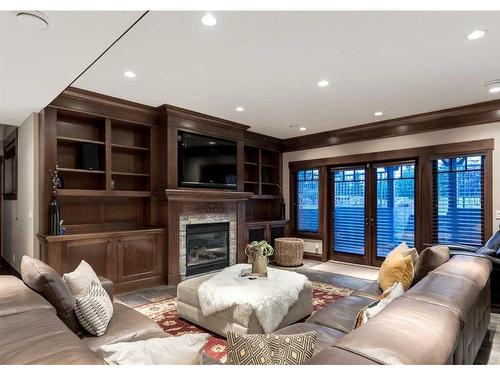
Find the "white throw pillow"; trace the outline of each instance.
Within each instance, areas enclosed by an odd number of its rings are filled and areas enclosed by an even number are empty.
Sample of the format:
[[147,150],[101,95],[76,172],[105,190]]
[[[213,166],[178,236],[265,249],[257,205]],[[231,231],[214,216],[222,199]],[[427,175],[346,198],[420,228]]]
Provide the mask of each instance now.
[[124,342],[102,346],[97,351],[108,364],[113,365],[196,365],[201,364],[203,348],[210,336],[209,334],[186,334],[181,336],[176,336],[161,338],[155,338],[133,342]]
[[400,282],[395,282],[391,287],[387,289],[379,296],[377,300],[373,302],[359,311],[356,321],[355,328],[357,328],[363,325],[379,313],[388,305],[395,299],[399,297],[404,294],[404,285]]
[[100,284],[100,280],[90,265],[86,261],[82,260],[77,268],[73,272],[64,274],[63,279],[68,288],[75,297],[87,292],[91,286],[92,282]]
[[87,292],[80,295],[75,298],[75,312],[78,320],[82,327],[91,334],[97,336],[102,336],[105,332],[113,314],[113,304],[109,296],[100,283],[93,282]]

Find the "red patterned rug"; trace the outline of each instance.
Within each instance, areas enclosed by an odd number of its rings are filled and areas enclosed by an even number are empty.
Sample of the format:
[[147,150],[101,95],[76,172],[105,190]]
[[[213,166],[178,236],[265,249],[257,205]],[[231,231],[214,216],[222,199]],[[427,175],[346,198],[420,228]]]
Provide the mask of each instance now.
[[[177,314],[177,299],[173,298],[139,306],[134,309],[147,316],[159,324],[165,332],[175,336],[178,336],[189,333],[200,333],[204,332],[212,335],[205,346],[204,350],[206,354],[215,360],[224,363],[226,360],[226,340],[222,337],[210,332],[203,328],[195,325],[181,318]],[[312,282],[313,286],[313,310],[316,311],[326,306],[338,298],[352,294],[353,290],[324,283]]]

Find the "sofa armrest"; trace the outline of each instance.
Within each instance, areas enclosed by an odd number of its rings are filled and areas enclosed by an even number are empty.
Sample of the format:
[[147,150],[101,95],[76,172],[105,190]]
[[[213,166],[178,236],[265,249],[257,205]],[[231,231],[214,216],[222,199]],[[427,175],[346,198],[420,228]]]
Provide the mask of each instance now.
[[475,253],[477,252],[479,248],[477,247],[467,245],[455,244],[452,244],[448,245],[444,245],[447,246],[449,248],[450,252],[466,252]]
[[99,280],[100,280],[101,284],[109,296],[111,300],[112,302],[113,300],[113,282],[110,280],[104,277],[100,276],[98,276]]

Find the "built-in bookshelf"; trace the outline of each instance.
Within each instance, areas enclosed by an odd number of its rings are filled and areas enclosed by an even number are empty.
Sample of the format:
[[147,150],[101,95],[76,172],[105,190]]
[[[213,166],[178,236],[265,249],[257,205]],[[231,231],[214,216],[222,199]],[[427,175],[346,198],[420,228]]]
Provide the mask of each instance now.
[[[59,175],[62,181],[60,195],[93,196],[148,196],[151,190],[151,151],[151,127],[140,124],[110,119],[83,113],[64,110],[57,110],[57,161],[59,165]],[[81,167],[81,149],[84,144],[97,145],[97,169],[86,169]]]

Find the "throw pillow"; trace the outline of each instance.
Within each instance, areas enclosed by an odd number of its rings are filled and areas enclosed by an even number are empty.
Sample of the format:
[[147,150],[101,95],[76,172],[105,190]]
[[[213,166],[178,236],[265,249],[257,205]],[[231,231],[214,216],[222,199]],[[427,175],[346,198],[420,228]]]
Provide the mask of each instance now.
[[236,365],[299,365],[304,363],[314,355],[314,350],[317,337],[317,332],[312,331],[300,334],[288,335],[264,334],[242,334],[231,332],[227,332],[228,358],[228,363]]
[[75,302],[75,310],[78,320],[83,328],[92,335],[98,336],[102,336],[105,332],[113,314],[113,305],[109,296],[100,283],[93,282],[87,292],[76,297]]
[[50,302],[55,309],[58,317],[74,332],[78,334],[81,332],[81,327],[76,317],[74,308],[75,300],[73,296],[58,273],[45,263],[41,261],[27,256],[23,256],[21,264],[21,273],[23,281],[26,285],[43,296],[46,300]]
[[415,267],[415,274],[413,284],[415,284],[425,277],[428,273],[432,271],[449,260],[450,257],[449,252],[449,248],[446,246],[440,245],[425,248],[420,254],[419,258]]
[[104,345],[98,349],[97,353],[101,355],[106,362],[111,365],[196,365],[201,364],[202,358],[202,352],[205,345],[210,336],[209,334],[184,334],[186,335],[160,338],[155,338],[133,342],[122,342],[108,345]]
[[403,285],[405,290],[410,287],[414,276],[414,270],[411,255],[403,256],[402,252],[393,252],[386,257],[379,270],[378,283],[381,289],[384,291],[389,288],[397,282],[401,282]]
[[411,255],[412,259],[413,266],[415,267],[417,261],[419,256],[417,251],[415,247],[411,248],[405,243],[407,242],[402,242],[392,250],[388,255],[388,257],[391,253],[395,252],[399,252],[404,256]]
[[404,288],[402,283],[398,282],[393,284],[390,288],[386,289],[376,300],[367,306],[362,308],[359,312],[356,320],[355,329],[363,325],[385,308],[391,302],[395,299],[404,294]]
[[63,279],[66,284],[68,288],[75,297],[87,292],[93,282],[99,284],[100,280],[90,265],[86,261],[82,260],[77,268],[73,272],[64,274]]

